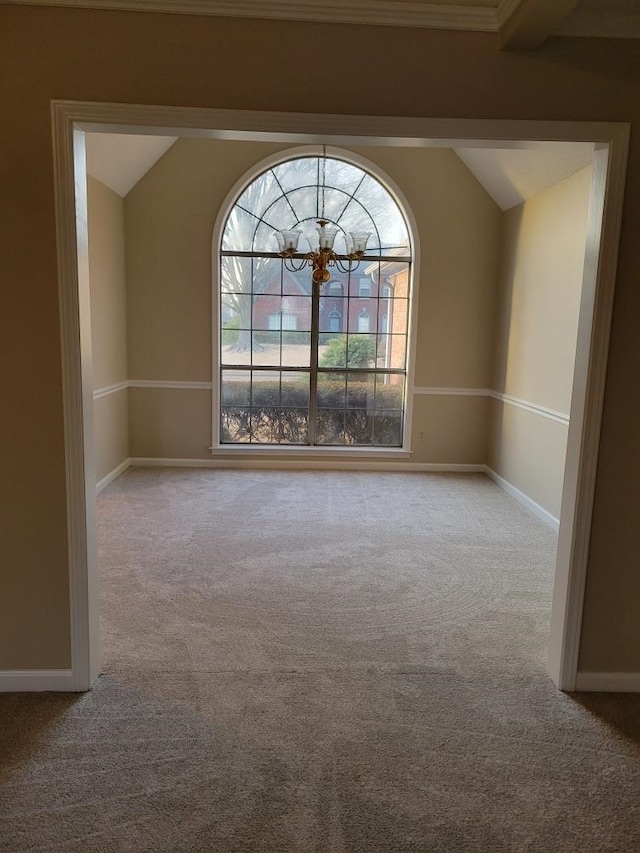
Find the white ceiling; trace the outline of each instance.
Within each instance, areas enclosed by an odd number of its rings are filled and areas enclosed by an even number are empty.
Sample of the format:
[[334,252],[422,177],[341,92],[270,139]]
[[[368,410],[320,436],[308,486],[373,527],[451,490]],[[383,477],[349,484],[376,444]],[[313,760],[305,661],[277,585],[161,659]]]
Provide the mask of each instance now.
[[87,172],[93,177],[105,184],[124,198],[135,185],[163,155],[178,137],[122,134],[86,133]]
[[593,154],[593,143],[551,143],[546,146],[537,146],[535,150],[509,149],[461,148],[454,149],[458,155],[502,210],[509,209],[586,167],[591,162]]
[[[591,162],[593,145],[589,143],[537,143],[533,149],[480,148],[461,147],[453,149],[500,207],[504,210],[516,205],[580,170]],[[123,134],[86,133],[88,173],[124,197],[166,152],[178,137]]]

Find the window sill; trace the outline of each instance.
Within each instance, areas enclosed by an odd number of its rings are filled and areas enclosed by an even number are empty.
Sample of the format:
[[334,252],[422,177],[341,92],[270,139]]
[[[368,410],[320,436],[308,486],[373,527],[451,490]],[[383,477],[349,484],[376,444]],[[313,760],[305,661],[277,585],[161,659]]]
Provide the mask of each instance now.
[[386,459],[394,459],[411,458],[412,452],[403,448],[376,448],[364,447],[360,448],[346,447],[321,447],[244,445],[219,445],[208,449],[213,457],[232,456],[236,455],[281,457],[302,459],[312,457],[329,457],[360,459],[367,458]]

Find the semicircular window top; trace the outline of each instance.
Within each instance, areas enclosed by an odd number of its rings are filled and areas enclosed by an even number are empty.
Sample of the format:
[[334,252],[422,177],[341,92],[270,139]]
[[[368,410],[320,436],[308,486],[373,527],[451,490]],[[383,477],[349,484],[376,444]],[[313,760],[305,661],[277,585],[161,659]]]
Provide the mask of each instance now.
[[[402,447],[406,433],[405,412],[412,256],[410,235],[405,215],[394,197],[378,177],[356,164],[328,155],[297,156],[268,168],[248,183],[232,204],[222,230],[220,245],[219,409],[215,414],[220,446]],[[336,233],[331,253],[325,257],[325,283],[313,282],[313,255],[318,256],[320,223]],[[297,245],[286,258],[281,252],[282,232],[297,232]],[[365,251],[355,258],[351,235],[368,234]]]

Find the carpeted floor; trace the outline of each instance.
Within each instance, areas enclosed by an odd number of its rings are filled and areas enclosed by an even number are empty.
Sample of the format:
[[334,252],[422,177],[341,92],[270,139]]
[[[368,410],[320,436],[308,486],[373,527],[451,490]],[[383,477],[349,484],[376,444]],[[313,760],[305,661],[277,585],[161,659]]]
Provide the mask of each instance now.
[[99,497],[99,542],[102,583],[104,673],[92,693],[80,696],[15,694],[0,696],[0,851],[67,851],[71,853],[241,853],[406,853],[498,853],[504,851],[563,853],[640,850],[640,696],[560,694],[546,677],[544,665],[556,536],[482,475],[446,475],[252,471],[130,470]]

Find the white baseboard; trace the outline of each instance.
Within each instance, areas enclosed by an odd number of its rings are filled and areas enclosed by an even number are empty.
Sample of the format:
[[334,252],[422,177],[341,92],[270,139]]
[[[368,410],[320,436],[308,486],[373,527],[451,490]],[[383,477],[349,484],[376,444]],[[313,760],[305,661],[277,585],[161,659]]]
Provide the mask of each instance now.
[[131,463],[131,459],[126,459],[112,471],[98,482],[96,485],[96,494],[99,494],[101,491],[129,468]]
[[578,672],[576,678],[576,691],[595,692],[640,692],[640,672]]
[[0,692],[42,692],[46,691],[59,692],[75,692],[75,688],[72,670],[14,670],[0,671]]
[[522,505],[547,524],[557,532],[559,529],[559,519],[554,516],[509,482],[487,466],[482,466],[485,472],[500,488],[513,497]]
[[229,469],[309,470],[340,470],[406,472],[484,473],[485,468],[483,464],[433,463],[416,463],[391,460],[369,460],[285,459],[280,458],[266,459],[257,457],[250,459],[225,458],[208,459],[152,458],[134,457],[128,460],[131,467],[171,467]]

